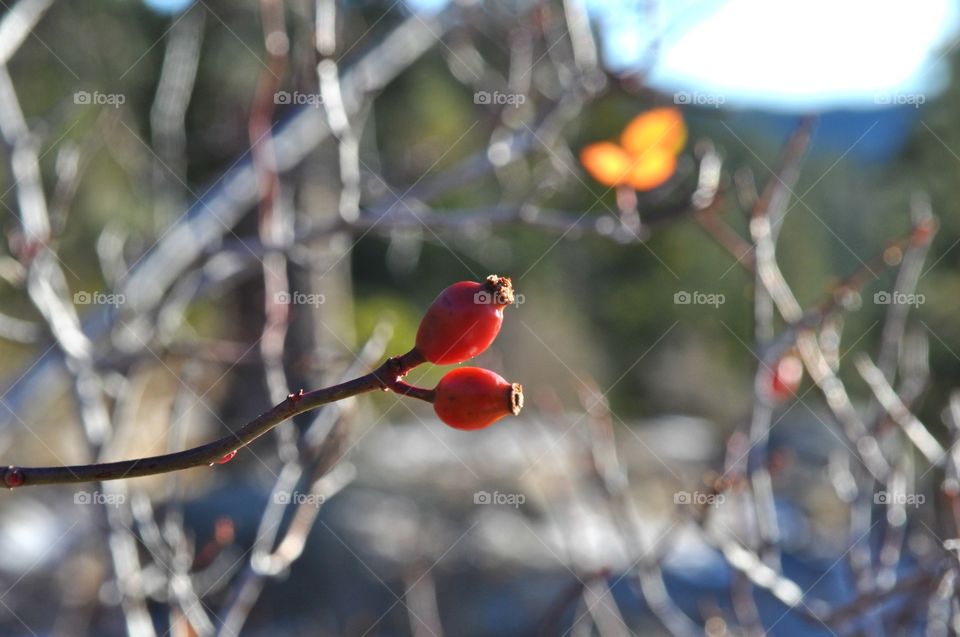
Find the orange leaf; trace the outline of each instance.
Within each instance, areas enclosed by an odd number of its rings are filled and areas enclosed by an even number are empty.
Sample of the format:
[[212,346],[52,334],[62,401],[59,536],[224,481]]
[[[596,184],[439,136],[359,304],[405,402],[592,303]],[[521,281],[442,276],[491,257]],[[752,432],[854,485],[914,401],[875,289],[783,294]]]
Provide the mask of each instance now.
[[652,149],[636,159],[627,182],[630,186],[639,191],[651,190],[663,184],[674,174],[676,167],[676,156],[672,153],[662,149]]
[[598,142],[587,146],[582,149],[580,155],[581,163],[596,181],[608,186],[615,186],[625,183],[631,174],[634,161],[619,145],[611,142]]
[[636,156],[642,156],[651,150],[662,150],[676,155],[682,150],[686,142],[687,130],[680,110],[673,107],[662,107],[647,111],[637,116],[624,128],[621,138],[622,147],[629,153]]

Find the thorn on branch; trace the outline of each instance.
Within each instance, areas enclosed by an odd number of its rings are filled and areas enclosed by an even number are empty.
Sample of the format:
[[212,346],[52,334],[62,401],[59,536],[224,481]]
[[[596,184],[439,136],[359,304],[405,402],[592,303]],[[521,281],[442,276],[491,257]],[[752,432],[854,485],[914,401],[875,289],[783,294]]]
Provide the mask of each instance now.
[[221,465],[226,464],[232,460],[237,454],[238,450],[234,450],[229,452],[216,461],[216,463]]
[[19,467],[10,465],[4,471],[4,475],[3,477],[4,483],[8,488],[12,489],[23,485],[25,480],[22,472]]

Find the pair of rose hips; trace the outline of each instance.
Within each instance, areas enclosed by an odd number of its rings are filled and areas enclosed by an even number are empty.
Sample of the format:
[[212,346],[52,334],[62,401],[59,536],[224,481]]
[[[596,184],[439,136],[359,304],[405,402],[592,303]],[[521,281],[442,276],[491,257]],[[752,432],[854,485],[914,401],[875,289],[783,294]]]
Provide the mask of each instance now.
[[[495,339],[502,325],[504,308],[514,302],[514,294],[510,278],[492,275],[482,282],[463,281],[453,284],[442,291],[429,307],[421,320],[412,356],[440,365],[461,363],[485,351]],[[445,423],[454,428],[466,430],[482,429],[508,415],[518,415],[523,405],[522,385],[510,383],[494,372],[476,367],[459,367],[445,374],[431,394],[436,415]]]

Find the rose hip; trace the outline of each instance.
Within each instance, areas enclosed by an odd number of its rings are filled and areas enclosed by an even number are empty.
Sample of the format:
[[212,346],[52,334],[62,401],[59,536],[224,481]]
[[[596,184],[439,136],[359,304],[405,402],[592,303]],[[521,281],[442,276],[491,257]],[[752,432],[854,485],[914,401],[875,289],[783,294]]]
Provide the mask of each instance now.
[[443,290],[429,307],[421,321],[416,337],[416,349],[426,360],[436,364],[456,364],[472,358],[486,350],[496,337],[502,324],[504,307],[514,302],[514,292],[509,278],[491,275],[482,283],[467,281],[456,283]]
[[441,380],[435,389],[434,408],[437,415],[444,423],[456,429],[469,430],[483,429],[507,415],[518,415],[523,405],[522,385],[510,383],[492,371],[473,367],[461,367],[450,371]]

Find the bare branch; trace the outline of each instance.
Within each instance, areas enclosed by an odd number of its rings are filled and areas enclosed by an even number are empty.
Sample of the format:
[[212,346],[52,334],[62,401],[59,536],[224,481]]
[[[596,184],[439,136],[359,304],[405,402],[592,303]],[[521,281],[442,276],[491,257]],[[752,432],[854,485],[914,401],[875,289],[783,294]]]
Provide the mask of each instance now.
[[14,6],[8,9],[0,23],[0,66],[6,66],[9,61],[32,31],[49,7],[53,4],[53,0],[19,0]]
[[936,439],[916,416],[905,406],[880,369],[864,354],[858,354],[855,363],[862,378],[868,383],[876,398],[893,420],[900,426],[911,441],[924,455],[930,463],[936,466],[942,466],[946,458],[946,452]]
[[368,392],[390,388],[406,395],[426,400],[430,399],[427,393],[419,393],[398,380],[423,360],[413,352],[404,356],[389,359],[375,371],[359,378],[329,387],[290,395],[287,399],[243,426],[235,433],[198,447],[175,453],[129,460],[87,465],[48,467],[21,467],[11,466],[4,470],[4,480],[7,486],[27,486],[31,485],[113,480],[159,474],[226,461],[237,451],[288,419],[326,404]]

